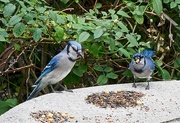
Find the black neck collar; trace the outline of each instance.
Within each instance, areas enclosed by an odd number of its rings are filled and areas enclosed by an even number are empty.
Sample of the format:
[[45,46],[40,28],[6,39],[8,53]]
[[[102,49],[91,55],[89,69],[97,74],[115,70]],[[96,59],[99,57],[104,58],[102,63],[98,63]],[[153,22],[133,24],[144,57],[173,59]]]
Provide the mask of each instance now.
[[67,58],[72,62],[75,62],[76,60],[77,59],[73,59],[70,57]]
[[146,63],[145,57],[144,59],[144,65],[140,70],[135,69],[134,67],[134,70],[138,73],[142,73],[143,71],[144,66],[145,67]]

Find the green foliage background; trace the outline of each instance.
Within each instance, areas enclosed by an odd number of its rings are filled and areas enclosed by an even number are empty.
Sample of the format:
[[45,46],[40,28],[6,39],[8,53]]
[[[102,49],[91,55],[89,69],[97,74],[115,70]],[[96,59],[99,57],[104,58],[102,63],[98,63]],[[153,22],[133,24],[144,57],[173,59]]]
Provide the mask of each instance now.
[[[0,0],[0,71],[0,95],[1,114],[10,108],[26,100],[27,95],[32,91],[31,87],[39,75],[44,67],[52,57],[63,49],[67,41],[71,39],[78,41],[83,45],[85,59],[77,62],[71,73],[63,80],[64,84],[69,88],[76,88],[85,87],[108,84],[129,83],[133,81],[132,75],[128,68],[129,63],[133,54],[141,51],[146,48],[150,48],[155,50],[155,56],[152,58],[155,60],[156,70],[153,75],[153,81],[180,79],[180,44],[179,40],[180,36],[180,28],[179,24],[180,20],[180,0],[125,0],[121,1],[117,0],[114,1],[110,0],[97,1],[89,0],[82,1],[78,0]],[[43,93],[50,92],[47,87]]]

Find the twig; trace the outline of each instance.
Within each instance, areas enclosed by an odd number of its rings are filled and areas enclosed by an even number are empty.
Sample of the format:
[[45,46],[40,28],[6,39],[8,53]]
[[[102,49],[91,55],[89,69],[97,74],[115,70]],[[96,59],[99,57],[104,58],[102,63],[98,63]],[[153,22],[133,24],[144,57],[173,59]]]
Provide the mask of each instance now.
[[79,3],[77,3],[80,7],[81,9],[88,13],[88,11],[82,7]]
[[172,42],[174,42],[173,37],[173,35],[171,31],[172,25],[171,21],[170,23],[169,32],[170,45],[171,48]]
[[[8,69],[11,69],[13,65],[17,62],[20,57],[24,52],[24,49],[17,57],[14,61],[15,62],[12,62],[9,66],[5,71],[5,72],[8,71],[10,70]],[[24,48],[27,49],[27,47]]]
[[11,48],[12,50],[9,54],[8,56],[0,65],[1,66],[7,63],[8,60],[15,51],[14,47]]
[[93,6],[93,10],[95,8],[98,1],[99,0],[95,0],[95,2]]
[[35,66],[34,64],[29,64],[31,65],[23,66],[25,67],[16,68],[12,70],[8,70],[3,72],[0,72],[0,76],[5,75],[3,74],[14,73],[28,68],[36,67]]
[[173,20],[165,13],[164,12],[162,13],[165,18],[171,23],[175,26],[179,25]]
[[65,9],[64,9],[60,12],[69,11],[73,11],[75,9],[73,8],[67,8]]

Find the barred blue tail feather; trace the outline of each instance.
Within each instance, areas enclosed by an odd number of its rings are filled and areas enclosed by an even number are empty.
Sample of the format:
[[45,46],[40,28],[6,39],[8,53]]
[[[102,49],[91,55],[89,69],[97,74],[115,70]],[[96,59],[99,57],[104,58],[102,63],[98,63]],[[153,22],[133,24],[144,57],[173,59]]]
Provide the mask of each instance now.
[[147,49],[143,50],[141,54],[144,56],[151,57],[154,55],[155,51],[150,49]]
[[40,85],[40,83],[37,85],[36,86],[29,96],[28,96],[27,100],[29,100],[36,96],[37,96],[38,92],[39,92],[38,89]]

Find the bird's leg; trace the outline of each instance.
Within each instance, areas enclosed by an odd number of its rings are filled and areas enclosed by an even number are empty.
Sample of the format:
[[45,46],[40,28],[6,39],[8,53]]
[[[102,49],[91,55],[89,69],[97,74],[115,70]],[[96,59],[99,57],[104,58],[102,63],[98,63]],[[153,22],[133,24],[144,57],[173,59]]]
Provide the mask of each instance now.
[[59,84],[64,90],[65,91],[70,92],[74,92],[72,90],[68,89],[61,84],[59,82]]
[[150,79],[147,79],[147,83],[148,83],[145,89],[148,90],[149,90],[150,86],[149,88],[149,83]]
[[50,84],[51,89],[53,93],[60,93],[62,91],[58,91],[54,90],[53,86]]
[[136,77],[134,75],[134,81],[132,87],[136,88],[137,87],[136,84]]

